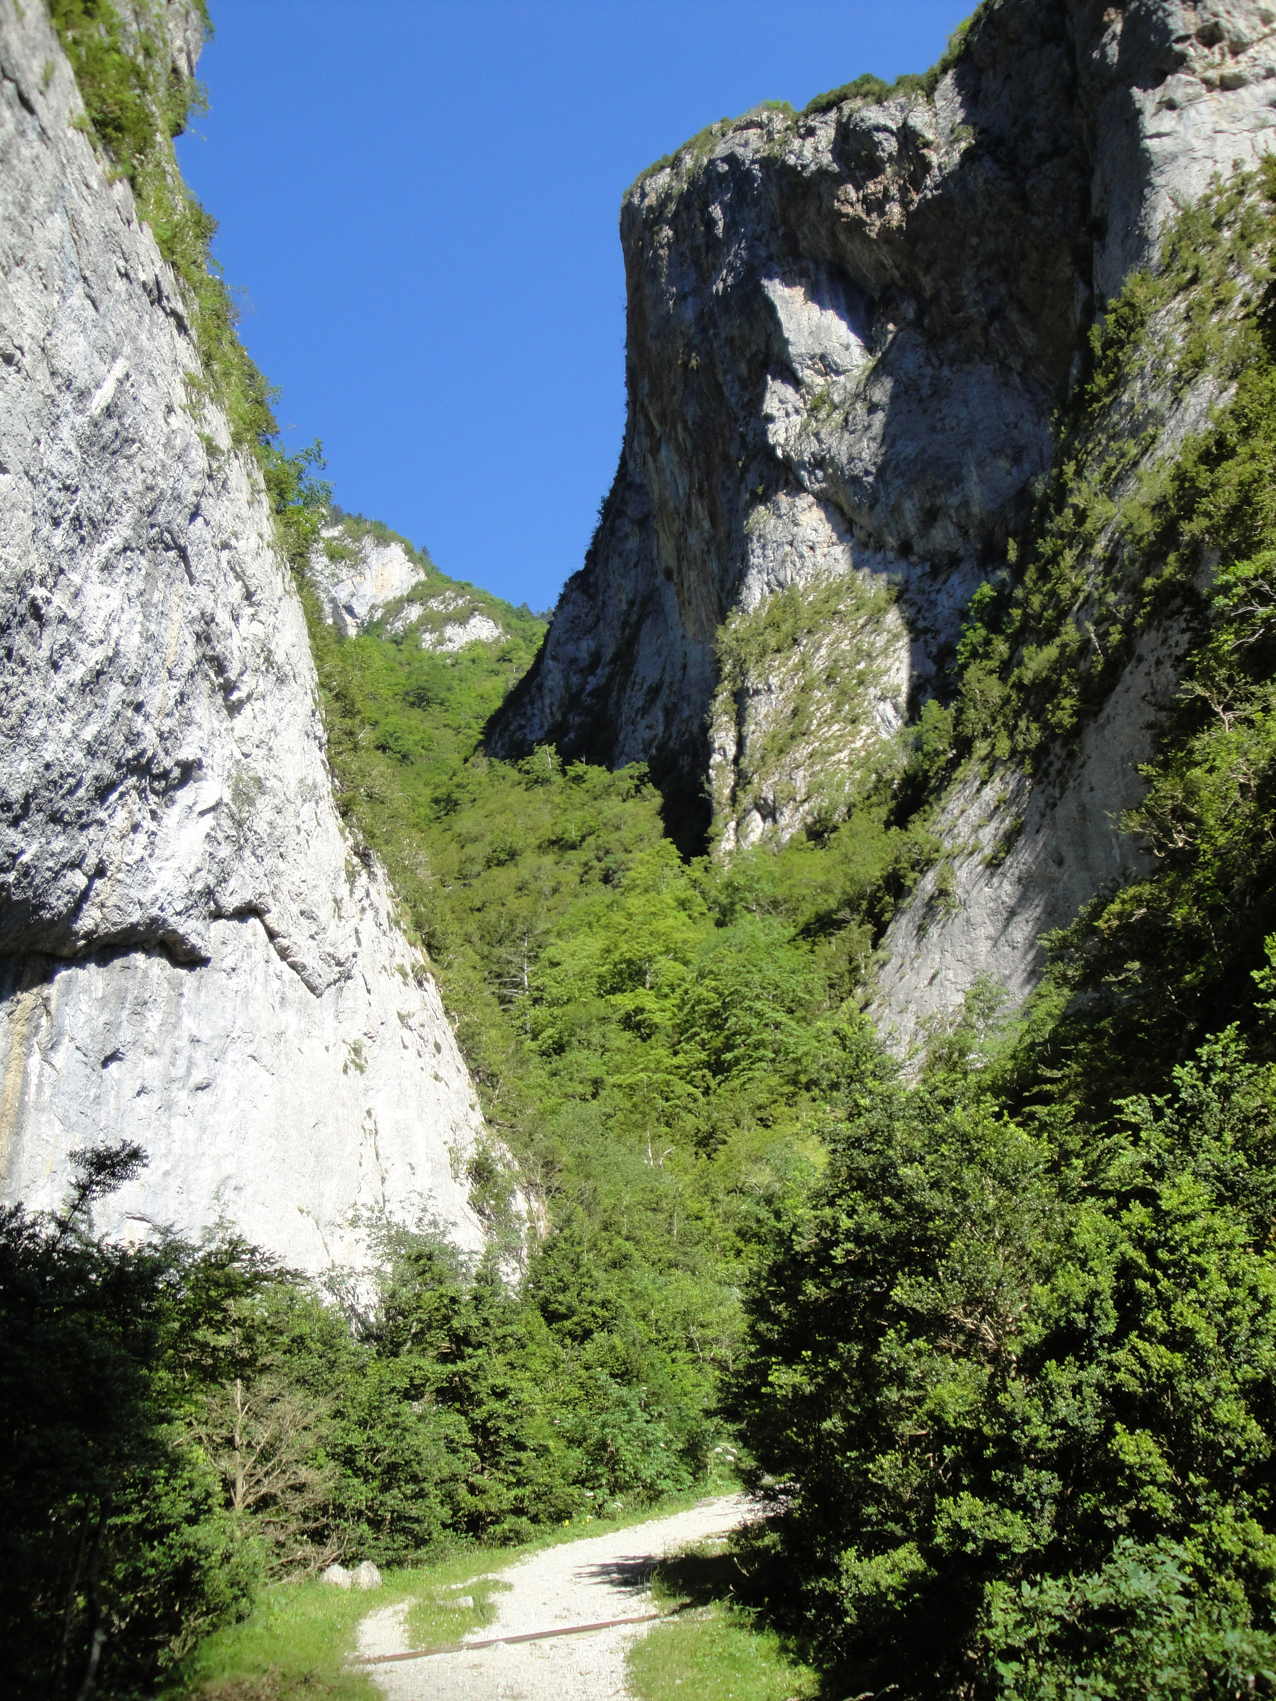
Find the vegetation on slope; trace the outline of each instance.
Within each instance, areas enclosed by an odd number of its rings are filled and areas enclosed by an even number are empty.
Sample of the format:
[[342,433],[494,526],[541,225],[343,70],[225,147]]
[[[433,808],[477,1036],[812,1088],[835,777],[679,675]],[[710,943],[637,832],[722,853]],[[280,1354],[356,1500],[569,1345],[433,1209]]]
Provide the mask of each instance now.
[[995,0],[982,0],[981,4],[952,34],[940,59],[925,73],[904,73],[890,83],[871,73],[863,73],[848,83],[813,97],[802,110],[802,116],[813,115],[832,110],[845,103],[878,104],[895,97],[913,95],[932,101],[939,83],[959,59],[970,31],[989,10]]
[[764,100],[738,118],[724,117],[698,132],[680,147],[649,164],[637,177],[627,193],[666,168],[675,165],[684,176],[707,158],[716,143],[738,126],[746,124],[759,113],[772,113],[792,122],[831,111],[847,103],[858,106],[877,105],[894,98],[907,97],[932,102],[940,81],[957,64],[971,31],[987,13],[996,0],[981,0],[980,6],[954,30],[940,59],[924,73],[903,73],[890,83],[872,73],[863,73],[847,83],[814,96],[799,112],[787,101]]
[[[1023,544],[1018,583],[977,597],[962,651],[954,720],[954,754],[977,760],[1011,757],[1041,772],[1106,698],[1143,632],[1161,631],[1186,649],[1181,686],[1165,717],[1145,800],[1124,825],[1154,854],[1154,873],[1102,897],[1054,943],[1054,964],[1021,1049],[1022,1087],[1095,1105],[1133,1086],[1155,1086],[1209,1034],[1236,1020],[1261,1048],[1269,1043],[1254,1004],[1252,975],[1266,966],[1264,940],[1276,926],[1271,835],[1274,748],[1271,741],[1273,481],[1276,447],[1271,424],[1276,365],[1271,289],[1276,173],[1270,162],[1257,172],[1240,174],[1174,221],[1156,271],[1134,276],[1093,337],[1094,371],[1065,430],[1058,472],[1044,493],[1034,534]],[[1168,454],[1148,454],[1179,398],[1205,374],[1217,400],[1210,414]]]

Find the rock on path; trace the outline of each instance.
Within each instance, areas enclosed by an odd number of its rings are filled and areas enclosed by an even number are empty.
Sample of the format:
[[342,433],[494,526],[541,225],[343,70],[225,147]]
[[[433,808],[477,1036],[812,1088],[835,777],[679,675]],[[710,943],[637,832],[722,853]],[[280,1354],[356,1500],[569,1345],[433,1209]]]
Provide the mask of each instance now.
[[[747,1520],[751,1505],[743,1495],[706,1500],[688,1511],[609,1534],[565,1544],[530,1556],[501,1574],[512,1589],[498,1596],[498,1620],[466,1639],[474,1641],[637,1615],[654,1609],[645,1583],[655,1561],[690,1543],[725,1533]],[[620,1701],[627,1693],[623,1664],[629,1647],[652,1627],[649,1623],[542,1641],[471,1650],[370,1668],[371,1676],[390,1701]],[[370,1615],[360,1626],[358,1652],[363,1656],[408,1650],[406,1602]]]

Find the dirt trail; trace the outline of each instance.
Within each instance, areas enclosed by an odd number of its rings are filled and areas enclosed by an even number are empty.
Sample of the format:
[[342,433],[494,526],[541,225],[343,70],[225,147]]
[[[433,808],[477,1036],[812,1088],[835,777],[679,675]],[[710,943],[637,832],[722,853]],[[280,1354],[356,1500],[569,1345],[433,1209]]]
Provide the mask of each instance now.
[[[687,1544],[726,1532],[747,1520],[751,1509],[745,1496],[708,1499],[691,1510],[601,1536],[568,1543],[531,1556],[500,1573],[512,1589],[495,1597],[501,1611],[496,1622],[466,1638],[472,1642],[638,1615],[654,1610],[645,1584],[654,1561]],[[626,1696],[624,1661],[629,1647],[652,1627],[647,1623],[524,1643],[509,1643],[369,1668],[388,1701],[617,1701]],[[360,1626],[358,1652],[363,1656],[407,1651],[405,1604],[372,1613]]]

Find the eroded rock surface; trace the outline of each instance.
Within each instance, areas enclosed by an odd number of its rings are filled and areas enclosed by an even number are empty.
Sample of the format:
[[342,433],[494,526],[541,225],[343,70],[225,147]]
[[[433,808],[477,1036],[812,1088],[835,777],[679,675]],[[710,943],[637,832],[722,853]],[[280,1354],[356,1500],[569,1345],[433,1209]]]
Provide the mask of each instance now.
[[[342,527],[325,527],[310,557],[309,573],[319,591],[327,621],[348,637],[358,636],[370,622],[378,618],[389,603],[408,594],[423,578],[421,567],[396,539],[382,540],[368,533],[351,546]],[[326,551],[325,543],[341,551],[335,558]]]
[[[542,739],[610,766],[647,759],[694,840],[711,826],[722,847],[790,833],[839,802],[875,757],[889,762],[892,730],[942,680],[972,591],[1000,568],[1053,452],[1052,418],[1071,390],[1086,329],[1133,268],[1147,260],[1168,213],[1270,146],[1276,117],[1276,7],[1245,1],[1002,0],[984,13],[929,101],[916,94],[801,116],[763,110],[705,132],[632,186],[620,213],[628,291],[628,416],[619,469],[585,566],[567,585],[538,663],[492,727],[492,748],[513,755]],[[1037,928],[1134,864],[1138,851],[1106,822],[1138,798],[1147,738],[1120,715],[1106,722],[1092,761],[1111,770],[1097,862],[1083,810],[1073,845],[1061,836],[1067,809],[998,864],[994,907],[966,904],[980,877],[938,931],[896,930],[888,972],[890,1020],[912,999],[920,1016],[946,1005],[984,971],[1022,990],[1035,973]],[[733,633],[770,599],[793,596],[823,610],[823,624],[781,655],[764,643],[733,645]],[[779,735],[818,675],[821,695],[808,735]],[[1051,846],[1045,861],[1029,856],[1035,837]],[[860,616],[879,587],[875,620]]]
[[950,855],[928,871],[887,934],[883,965],[870,1013],[892,1048],[905,1055],[961,1011],[966,996],[983,981],[1005,994],[1007,1011],[1024,1003],[1045,968],[1044,934],[1067,925],[1094,895],[1151,866],[1135,840],[1120,830],[1120,818],[1143,794],[1137,766],[1153,756],[1155,722],[1173,695],[1182,649],[1180,633],[1157,627],[1144,634],[1120,682],[1095,720],[1084,728],[1074,760],[1034,783],[1019,770],[1002,769],[956,787],[935,826]]
[[[464,1244],[482,1242],[464,1187],[465,1158],[483,1131],[462,1061],[424,965],[398,930],[382,877],[355,857],[335,815],[305,626],[251,462],[233,448],[224,416],[199,401],[184,376],[199,367],[178,287],[122,180],[113,182],[74,120],[82,109],[73,74],[39,5],[0,8],[0,564],[3,671],[0,695],[0,1070],[0,1171],[5,1196],[42,1208],[60,1201],[73,1148],[116,1136],[142,1141],[150,1167],[110,1204],[116,1224],[204,1226],[220,1215],[287,1259],[315,1269],[356,1249],[347,1220],[355,1208],[438,1216]],[[172,6],[176,55],[188,65],[200,38],[193,7]]]

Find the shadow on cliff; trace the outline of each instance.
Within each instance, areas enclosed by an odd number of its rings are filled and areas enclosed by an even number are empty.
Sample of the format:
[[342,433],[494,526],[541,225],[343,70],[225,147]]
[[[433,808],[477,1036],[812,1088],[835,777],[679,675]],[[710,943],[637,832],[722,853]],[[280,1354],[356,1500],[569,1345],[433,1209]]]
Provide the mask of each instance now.
[[[747,278],[701,323],[693,359],[682,345],[687,315],[646,313],[637,229],[629,239],[630,402],[624,452],[583,567],[569,580],[535,663],[484,728],[484,745],[495,758],[519,759],[537,743],[613,770],[644,759],[663,801],[664,830],[685,857],[705,851],[710,833],[708,713],[717,681],[708,631],[732,608],[752,494],[813,494],[836,509],[863,547],[892,558],[934,618],[920,619],[905,597],[907,623],[936,671],[947,661],[972,578],[1006,561],[1008,538],[1023,529],[1034,485],[1053,459],[1052,413],[1065,402],[1093,309],[1092,176],[1068,5],[1019,0],[984,17],[952,75],[974,129],[936,196],[922,193],[931,164],[923,125],[895,122],[896,155],[883,153],[879,126],[847,109],[830,144],[829,172],[812,173],[802,160],[777,158],[762,183],[742,180],[739,221],[760,220]],[[840,434],[826,426],[819,449],[801,469],[762,429],[769,378],[792,359],[762,280],[812,271],[840,280],[828,304],[864,300],[891,330],[876,390],[854,434],[848,409]],[[681,252],[699,254],[726,179],[694,178],[660,216]],[[717,568],[689,587],[688,539],[700,537]],[[675,446],[680,476],[666,490],[647,489],[642,468],[668,462]],[[699,524],[686,492],[733,494]],[[716,615],[699,634],[686,608],[711,589]],[[641,406],[635,399],[633,371],[640,366],[650,383]],[[678,563],[657,548],[656,533],[677,540]],[[642,449],[660,419],[662,455]],[[667,583],[682,568],[675,611]]]
[[[664,833],[685,860],[707,854],[712,823],[712,809],[704,779],[708,764],[707,739],[703,751],[653,752],[645,765],[651,780],[660,797],[660,814]],[[611,716],[605,710],[596,717],[561,716],[536,743],[552,747],[564,765],[579,761],[616,770],[628,764],[616,764],[610,759],[616,743],[616,730]],[[494,760],[516,760],[531,754],[531,745],[513,750],[506,747],[500,735],[535,693],[549,638],[548,632],[534,663],[485,725],[480,747]]]

